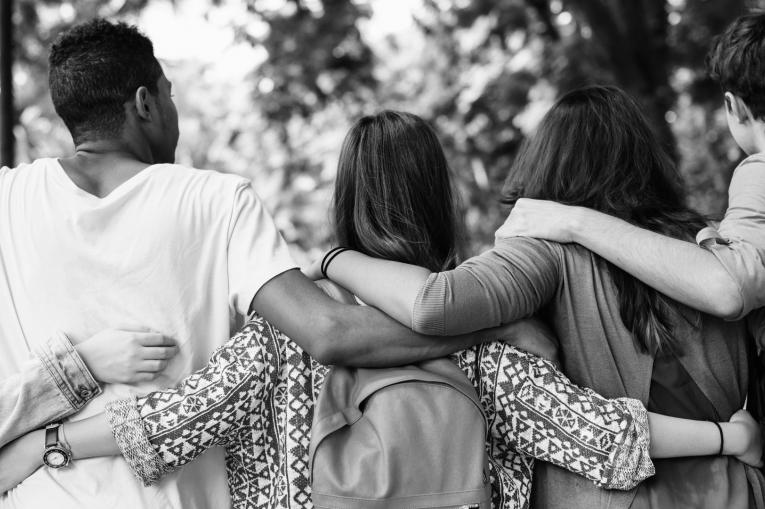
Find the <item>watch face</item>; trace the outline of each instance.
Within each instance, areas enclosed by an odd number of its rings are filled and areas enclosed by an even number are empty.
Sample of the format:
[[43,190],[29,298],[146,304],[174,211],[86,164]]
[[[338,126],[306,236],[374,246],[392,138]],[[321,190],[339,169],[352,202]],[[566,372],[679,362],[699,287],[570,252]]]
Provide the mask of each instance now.
[[65,466],[68,462],[68,455],[63,451],[59,449],[53,448],[45,452],[43,460],[46,465],[52,468],[59,468]]

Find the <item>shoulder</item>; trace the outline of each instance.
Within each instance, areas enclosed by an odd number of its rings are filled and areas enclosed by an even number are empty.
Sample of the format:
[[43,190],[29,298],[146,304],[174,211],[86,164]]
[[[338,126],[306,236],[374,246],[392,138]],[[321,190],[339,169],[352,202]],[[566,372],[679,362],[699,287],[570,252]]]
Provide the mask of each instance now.
[[538,257],[543,257],[560,258],[565,246],[556,242],[527,237],[511,237],[509,238],[496,239],[493,251],[505,254],[513,253],[516,255],[522,255]]
[[244,192],[252,192],[252,184],[250,180],[239,175],[223,173],[216,170],[202,169],[176,164],[163,164],[153,166],[151,178],[156,184],[158,189],[162,189],[169,193],[175,192],[187,199],[191,198],[205,202],[219,203],[224,202],[230,205]]
[[227,188],[233,190],[241,187],[245,187],[251,184],[250,180],[238,175],[225,173],[214,170],[206,169],[200,169],[188,166],[177,164],[163,164],[159,165],[155,165],[153,172],[158,178],[171,179],[178,182],[183,182],[198,183],[206,185],[211,185],[217,188]]
[[56,160],[52,158],[41,158],[28,163],[23,163],[13,168],[5,166],[0,167],[0,182],[16,181],[20,179],[39,178],[45,175],[46,172],[55,168],[56,164]]
[[765,182],[765,153],[758,153],[750,156],[743,160],[736,168],[732,176],[731,185],[732,190],[736,186],[745,186],[761,182]]

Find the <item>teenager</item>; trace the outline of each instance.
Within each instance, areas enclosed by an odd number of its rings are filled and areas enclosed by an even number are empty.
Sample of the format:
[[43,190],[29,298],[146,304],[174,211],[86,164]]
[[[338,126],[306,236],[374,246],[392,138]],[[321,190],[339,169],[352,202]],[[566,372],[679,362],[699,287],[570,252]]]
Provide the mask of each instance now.
[[765,305],[765,163],[765,56],[762,50],[765,39],[765,13],[755,12],[741,17],[731,24],[715,41],[707,58],[708,74],[721,85],[729,130],[737,144],[748,156],[734,171],[729,190],[728,210],[718,228],[704,228],[696,238],[702,249],[685,239],[674,239],[640,227],[631,217],[546,201],[525,199],[519,200],[505,224],[496,232],[500,238],[520,235],[581,244],[662,293],[699,310],[725,318],[741,318],[752,310]]
[[[106,407],[111,427],[104,416],[65,424],[66,436],[76,458],[122,452],[144,483],[152,484],[172,470],[190,462],[215,443],[227,445],[229,483],[235,507],[311,507],[307,455],[313,405],[327,370],[258,316],[215,354],[209,365],[185,380],[177,389],[151,393],[136,400],[117,401]],[[497,342],[465,350],[452,357],[473,383],[484,404],[490,426],[489,443],[494,508],[521,508],[529,506],[534,457],[545,460],[590,479],[604,488],[630,489],[653,472],[648,449],[648,431],[644,407],[632,398],[607,399],[573,385],[547,361]],[[435,271],[454,268],[459,260],[457,239],[460,228],[444,154],[434,132],[422,119],[406,113],[384,112],[358,121],[347,135],[340,157],[334,197],[335,233],[340,242],[368,254],[419,264]],[[758,441],[744,438],[757,427],[742,413],[736,423],[723,423],[720,432],[714,424],[650,415],[651,453],[656,456],[720,453],[722,433],[729,451],[759,462]],[[9,454],[0,455],[0,466],[10,462],[23,474],[39,467],[40,431],[15,443]],[[332,288],[342,299],[342,289]]]
[[[358,251],[344,251],[335,256],[324,271],[334,281],[415,330],[432,334],[453,334],[513,320],[539,312],[551,323],[560,343],[562,367],[573,381],[609,397],[634,397],[646,404],[649,411],[699,420],[727,419],[744,404],[748,383],[747,354],[753,331],[743,322],[727,322],[689,310],[639,282],[581,246],[559,244],[525,238],[498,240],[493,249],[447,271],[371,257]],[[643,227],[678,238],[688,238],[703,225],[703,219],[685,206],[677,172],[634,102],[615,87],[591,87],[570,92],[559,99],[521,150],[506,182],[505,195],[509,205],[521,197],[545,198],[580,205],[631,218]],[[655,460],[656,475],[631,492],[607,492],[548,462],[537,466],[534,501],[538,507],[744,508],[763,503],[762,475],[733,457],[708,457]]]
[[[14,169],[0,168],[0,354],[0,380],[20,373],[36,341],[64,330],[75,345],[105,329],[123,328],[150,331],[175,340],[179,350],[158,377],[146,383],[110,384],[76,415],[81,419],[101,412],[108,400],[174,385],[207,363],[209,356],[237,330],[253,307],[313,356],[326,363],[373,366],[407,363],[444,355],[502,335],[500,331],[442,339],[416,334],[373,308],[344,305],[329,298],[297,270],[286,244],[247,179],[173,164],[178,135],[178,118],[169,83],[153,53],[152,43],[131,26],[96,20],[78,26],[61,35],[51,48],[49,83],[53,104],[72,135],[76,151],[69,157],[40,159]],[[222,451],[215,450],[179,473],[148,489],[141,486],[121,456],[79,461],[73,468],[43,468],[0,500],[2,509],[38,507],[81,508],[225,508],[230,504]],[[49,441],[61,447],[60,427],[53,426]],[[4,466],[2,475],[12,475],[15,467]]]

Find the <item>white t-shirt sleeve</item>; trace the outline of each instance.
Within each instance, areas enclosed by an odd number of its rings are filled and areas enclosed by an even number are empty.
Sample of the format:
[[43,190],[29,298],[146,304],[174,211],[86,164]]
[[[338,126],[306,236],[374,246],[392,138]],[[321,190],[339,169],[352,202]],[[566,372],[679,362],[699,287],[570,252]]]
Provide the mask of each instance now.
[[297,267],[291,256],[286,243],[277,228],[272,218],[248,181],[238,187],[234,196],[228,234],[228,260],[229,300],[231,308],[242,316],[248,315],[251,301],[260,288],[274,277],[286,271]]

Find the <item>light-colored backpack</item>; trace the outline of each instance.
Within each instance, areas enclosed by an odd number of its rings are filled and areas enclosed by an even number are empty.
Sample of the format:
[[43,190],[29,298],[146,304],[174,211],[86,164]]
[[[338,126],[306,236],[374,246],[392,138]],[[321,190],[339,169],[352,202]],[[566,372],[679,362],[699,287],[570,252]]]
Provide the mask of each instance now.
[[354,369],[334,367],[328,376],[315,407],[310,453],[313,504],[318,509],[367,509],[462,508],[488,509],[490,505],[490,489],[486,443],[487,423],[475,390],[461,370],[446,358],[413,365],[382,369]]

